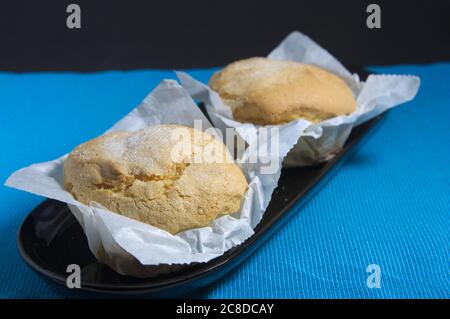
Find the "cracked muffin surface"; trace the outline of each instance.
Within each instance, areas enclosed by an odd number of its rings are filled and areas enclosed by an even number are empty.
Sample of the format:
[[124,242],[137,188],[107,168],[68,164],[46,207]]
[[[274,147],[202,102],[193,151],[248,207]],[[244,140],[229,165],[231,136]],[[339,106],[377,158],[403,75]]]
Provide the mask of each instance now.
[[247,182],[241,170],[234,162],[225,145],[211,135],[188,127],[177,125],[155,125],[133,132],[115,132],[106,134],[82,144],[75,148],[64,161],[64,187],[77,200],[88,205],[92,200],[112,211],[162,229],[174,234],[180,231],[205,226],[219,216],[237,212],[247,188]]

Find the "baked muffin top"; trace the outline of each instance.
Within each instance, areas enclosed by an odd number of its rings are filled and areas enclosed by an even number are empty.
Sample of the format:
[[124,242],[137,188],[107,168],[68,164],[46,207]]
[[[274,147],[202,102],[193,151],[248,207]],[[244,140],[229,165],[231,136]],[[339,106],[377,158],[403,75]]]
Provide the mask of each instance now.
[[247,188],[247,182],[241,170],[234,162],[224,144],[211,135],[188,127],[177,125],[155,125],[133,132],[117,132],[106,134],[82,144],[74,149],[64,161],[64,187],[79,201],[88,205],[92,200],[112,211],[174,233],[187,229],[206,226],[219,215],[232,214],[239,210],[241,201]]
[[249,122],[260,125],[281,124],[300,118],[316,123],[340,115],[348,114],[356,110],[356,102],[350,89],[342,79],[334,74],[316,66],[289,61],[280,61],[257,57],[238,61],[230,64],[220,71],[215,73],[209,81],[211,88],[217,92],[221,98],[231,109],[236,120],[243,122]]

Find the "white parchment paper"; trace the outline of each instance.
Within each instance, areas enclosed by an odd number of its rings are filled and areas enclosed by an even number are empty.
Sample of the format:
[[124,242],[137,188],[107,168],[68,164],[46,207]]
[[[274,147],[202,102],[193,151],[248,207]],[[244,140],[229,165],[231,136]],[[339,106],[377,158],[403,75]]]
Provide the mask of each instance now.
[[[249,187],[240,211],[233,216],[224,216],[215,220],[207,227],[189,230],[173,235],[165,231],[109,211],[94,202],[87,206],[75,200],[63,187],[63,162],[66,155],[51,161],[32,165],[14,172],[6,181],[5,185],[67,203],[86,233],[90,249],[97,259],[107,264],[119,273],[140,277],[152,276],[164,272],[176,269],[177,265],[208,261],[223,254],[227,250],[243,242],[254,233],[253,229],[260,221],[279,179],[282,160],[303,133],[308,124],[299,122],[280,127],[276,134],[263,135],[264,139],[256,142],[254,137],[259,135],[258,130],[252,127],[248,130],[239,127],[241,136],[254,136],[247,139],[249,144],[239,161],[249,183]],[[176,81],[165,80],[135,109],[107,131],[134,131],[154,124],[179,124],[194,127],[194,120],[201,120],[203,131],[212,127],[187,92]],[[281,142],[275,152],[265,151],[259,153],[259,149],[275,141],[275,138]],[[275,164],[276,170],[264,170],[268,159]],[[254,156],[260,157],[261,161],[251,164],[244,159]]]
[[[289,153],[282,164],[287,167],[311,165],[329,160],[341,150],[353,127],[363,123],[373,118],[391,108],[414,98],[420,85],[420,80],[417,76],[394,75],[370,75],[365,82],[360,81],[357,74],[352,74],[335,58],[328,52],[304,34],[294,31],[278,45],[267,57],[276,60],[287,60],[316,65],[336,74],[343,78],[350,87],[356,99],[357,105],[356,111],[351,114],[332,118],[317,124],[301,119],[293,122],[308,122],[308,127],[295,146]],[[215,126],[222,130],[227,127],[248,129],[253,124],[236,122],[233,118],[231,109],[223,103],[218,94],[206,85],[196,80],[184,72],[176,72],[182,84],[194,99],[204,102],[209,115]]]

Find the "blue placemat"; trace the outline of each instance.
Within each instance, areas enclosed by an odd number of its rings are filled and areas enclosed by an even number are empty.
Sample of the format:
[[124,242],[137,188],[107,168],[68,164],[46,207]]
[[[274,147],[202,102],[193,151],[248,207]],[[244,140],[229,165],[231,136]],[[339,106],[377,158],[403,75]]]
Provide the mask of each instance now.
[[[450,297],[450,172],[448,167],[450,160],[450,63],[421,66],[374,67],[375,72],[413,74],[421,76],[422,86],[415,100],[390,112],[379,128],[361,144],[337,175],[271,239],[239,268],[199,297],[226,298],[423,298]],[[78,144],[100,134],[134,107],[164,78],[174,78],[174,73],[166,71],[133,71],[129,72],[106,72],[89,74],[61,73],[14,74],[0,72],[0,119],[1,123],[0,180],[4,181],[12,171],[29,164],[55,158],[69,151]],[[2,243],[0,254],[0,298],[24,297],[47,298],[59,297],[22,262],[16,249],[15,234],[22,219],[43,198],[1,186],[0,191],[0,236]],[[381,270],[381,288],[369,289],[366,283],[367,275],[366,269],[369,264],[378,264]],[[206,82],[213,70],[194,70],[189,73]]]

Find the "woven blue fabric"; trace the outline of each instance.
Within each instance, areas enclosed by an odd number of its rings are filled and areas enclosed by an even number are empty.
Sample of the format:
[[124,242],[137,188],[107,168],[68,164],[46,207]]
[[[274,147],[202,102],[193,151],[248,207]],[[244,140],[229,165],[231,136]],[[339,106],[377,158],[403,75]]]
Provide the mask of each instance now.
[[[198,297],[222,298],[450,298],[450,246],[450,172],[448,167],[450,159],[450,63],[423,66],[373,67],[374,71],[386,73],[414,74],[421,77],[422,85],[415,100],[391,111],[380,125],[350,157],[337,174],[277,233],[240,267]],[[174,78],[174,73],[166,71],[134,71],[130,72],[106,72],[90,74],[58,73],[14,74],[0,72],[1,124],[0,180],[4,181],[14,170],[32,163],[53,159],[71,150],[74,146],[103,132],[140,102],[163,78]],[[15,237],[18,226],[27,213],[43,199],[33,195],[0,186],[0,236],[2,243],[0,254],[0,298],[52,298],[59,297],[21,261],[16,248]],[[379,264],[381,271],[381,288],[368,289],[366,282],[367,276],[366,268],[369,264]],[[206,82],[213,70],[192,70],[191,74]]]

